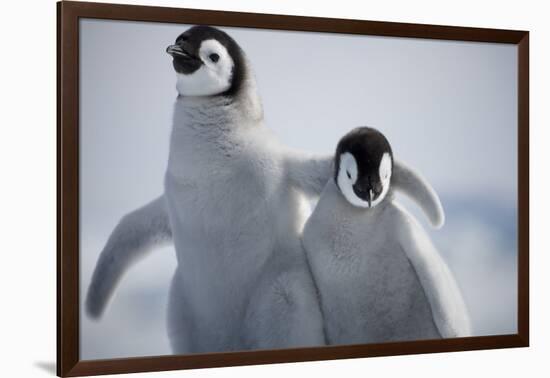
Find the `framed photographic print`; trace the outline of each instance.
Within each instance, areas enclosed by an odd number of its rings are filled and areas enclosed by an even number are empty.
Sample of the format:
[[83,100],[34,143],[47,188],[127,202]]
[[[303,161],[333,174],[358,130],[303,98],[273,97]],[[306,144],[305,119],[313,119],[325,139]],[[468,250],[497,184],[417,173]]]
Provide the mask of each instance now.
[[423,353],[529,346],[529,298],[528,275],[529,243],[529,33],[518,31],[74,2],[58,2],[58,376],[74,376]]

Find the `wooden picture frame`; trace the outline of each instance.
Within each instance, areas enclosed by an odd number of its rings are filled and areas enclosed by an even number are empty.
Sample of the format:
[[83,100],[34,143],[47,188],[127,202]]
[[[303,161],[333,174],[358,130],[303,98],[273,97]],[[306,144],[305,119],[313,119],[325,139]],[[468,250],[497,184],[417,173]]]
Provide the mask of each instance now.
[[[74,376],[139,372],[274,363],[459,351],[499,348],[524,347],[529,346],[529,32],[502,30],[353,20],[183,9],[63,1],[57,4],[57,62],[57,176],[57,375],[62,376]],[[104,360],[81,360],[79,356],[79,156],[79,18],[170,23],[201,24],[280,30],[307,31],[350,34],[512,44],[517,46],[518,82],[518,126],[517,133],[518,163],[518,295],[517,334],[362,345],[351,345],[293,349],[131,358]]]

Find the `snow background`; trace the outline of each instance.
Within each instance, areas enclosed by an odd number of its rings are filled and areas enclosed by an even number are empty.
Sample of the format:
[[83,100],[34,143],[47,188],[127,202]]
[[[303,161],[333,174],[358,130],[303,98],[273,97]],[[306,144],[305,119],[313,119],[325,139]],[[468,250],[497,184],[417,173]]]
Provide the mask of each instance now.
[[[332,152],[339,138],[352,127],[366,125],[377,127],[388,137],[396,155],[421,171],[438,191],[446,211],[447,222],[441,231],[430,230],[422,214],[416,212],[454,273],[468,305],[476,335],[516,333],[517,154],[516,143],[516,47],[511,45],[439,41],[229,28],[223,28],[237,40],[253,63],[265,109],[267,123],[287,144],[314,152]],[[91,20],[81,20],[80,134],[81,140],[81,299],[85,295],[98,254],[120,217],[161,193],[163,176],[167,158],[172,106],[176,94],[171,59],[163,50],[187,27],[183,25]],[[81,316],[81,358],[88,359],[170,354],[164,322],[168,285],[175,266],[175,257],[172,248],[164,248],[140,263],[124,278],[103,318],[98,323]]]

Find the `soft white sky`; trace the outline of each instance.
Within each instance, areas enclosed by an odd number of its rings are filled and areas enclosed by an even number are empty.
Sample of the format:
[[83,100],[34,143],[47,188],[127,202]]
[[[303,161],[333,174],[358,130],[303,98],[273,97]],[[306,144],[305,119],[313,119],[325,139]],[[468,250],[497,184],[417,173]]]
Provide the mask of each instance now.
[[[267,123],[287,144],[314,152],[332,152],[341,136],[357,125],[377,126],[388,137],[396,155],[421,170],[439,192],[447,211],[447,225],[440,231],[431,233],[462,287],[478,334],[515,332],[515,227],[517,166],[516,133],[516,48],[512,45],[359,36],[231,28],[223,28],[238,41],[252,61],[265,110]],[[97,257],[109,234],[121,216],[162,192],[162,180],[166,164],[172,107],[175,96],[175,76],[165,48],[187,27],[183,25],[91,20],[81,20],[80,84],[81,118],[81,295],[83,299]],[[173,249],[166,248],[140,264],[126,276],[104,318],[98,324],[82,318],[82,358],[104,358],[169,353],[164,326],[166,290],[175,265]]]

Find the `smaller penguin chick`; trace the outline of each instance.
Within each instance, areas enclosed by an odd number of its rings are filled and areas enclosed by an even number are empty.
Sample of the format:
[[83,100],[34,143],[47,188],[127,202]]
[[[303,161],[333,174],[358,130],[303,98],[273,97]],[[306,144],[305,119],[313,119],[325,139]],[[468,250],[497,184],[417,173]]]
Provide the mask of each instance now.
[[[304,228],[302,242],[319,295],[328,343],[333,345],[371,343],[456,337],[470,335],[469,316],[460,291],[449,268],[418,221],[392,197],[393,185],[397,188],[401,184],[399,162],[395,164],[391,146],[383,134],[373,128],[361,127],[351,131],[340,140],[336,151],[334,180],[329,180]],[[412,190],[413,199],[422,192]],[[438,198],[434,191],[433,198]]]
[[335,181],[342,194],[352,205],[363,208],[373,208],[382,202],[388,193],[393,169],[393,154],[390,144],[383,134],[374,128],[366,127],[360,127],[351,131],[342,138],[337,146],[335,160]]

